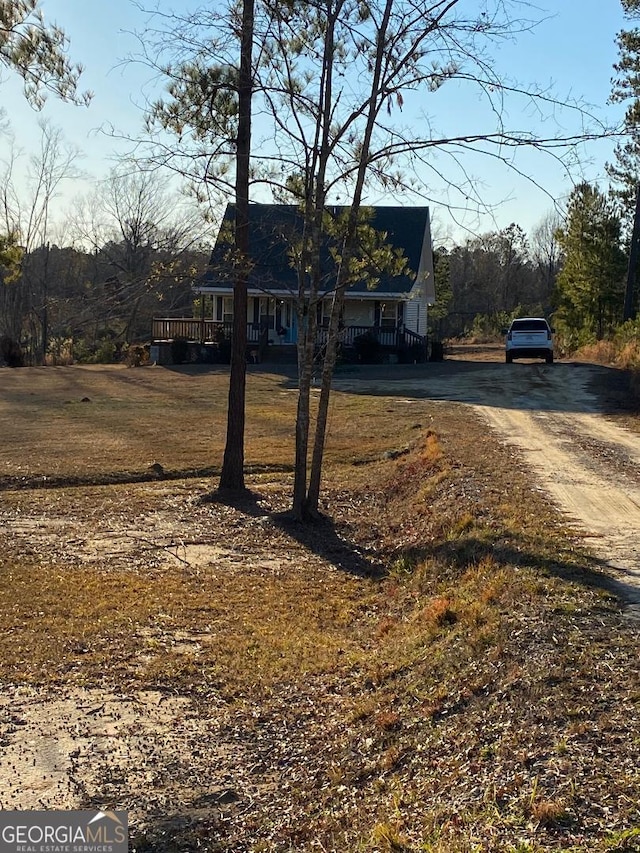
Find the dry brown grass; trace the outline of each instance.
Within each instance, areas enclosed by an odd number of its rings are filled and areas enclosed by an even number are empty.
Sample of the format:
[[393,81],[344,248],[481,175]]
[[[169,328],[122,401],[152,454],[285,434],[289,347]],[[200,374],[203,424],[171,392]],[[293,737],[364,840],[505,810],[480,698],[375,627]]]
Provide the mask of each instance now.
[[[640,820],[640,737],[637,632],[598,584],[597,568],[539,493],[517,474],[511,451],[496,444],[481,423],[463,406],[336,393],[332,404],[323,502],[331,520],[308,532],[282,515],[289,505],[294,392],[285,377],[254,372],[249,379],[247,459],[251,464],[281,467],[249,478],[256,501],[236,506],[199,501],[211,488],[212,478],[32,489],[6,488],[1,494],[3,567],[0,573],[0,677],[4,684],[40,684],[62,692],[83,684],[121,691],[149,688],[191,697],[204,718],[213,702],[220,709],[214,732],[183,768],[171,768],[184,785],[172,826],[154,810],[151,790],[128,790],[125,779],[104,785],[103,800],[141,815],[133,848],[141,852],[195,849],[206,851],[430,851],[436,853],[636,850]],[[225,372],[50,368],[1,373],[6,392],[0,410],[5,439],[0,459],[6,487],[22,485],[14,478],[95,476],[124,472],[142,475],[153,460],[175,473],[215,467],[224,446]],[[190,809],[189,788],[194,774],[244,778],[232,750],[213,767],[206,752],[208,739],[238,744],[251,759],[249,792],[224,806]]]
[[[224,696],[245,695],[306,672],[310,675],[333,672],[340,663],[353,662],[363,652],[353,627],[364,604],[362,585],[346,582],[328,590],[304,572],[282,579],[269,572],[226,574],[223,579],[207,572],[194,573],[180,568],[146,573],[55,565],[27,566],[21,562],[4,567],[1,586],[4,604],[0,616],[2,651],[0,678],[13,683],[103,685],[112,689],[127,683],[132,688],[175,687],[183,691],[203,683],[217,685]],[[304,594],[304,610],[292,606]]]
[[[576,354],[579,357],[599,364],[612,365],[616,363],[618,358],[619,350],[613,341],[603,340],[595,343],[583,346]],[[620,365],[625,367],[628,365]]]
[[[23,477],[50,476],[69,477],[125,472],[145,472],[150,464],[157,462],[169,473],[216,469],[220,462],[225,444],[228,370],[199,367],[172,369],[149,367],[132,369],[121,366],[86,366],[34,368],[27,372],[3,370],[0,415],[3,427],[3,442],[0,448],[0,476]],[[250,413],[247,423],[245,457],[247,466],[262,465],[290,468],[294,457],[295,381],[285,374],[270,374],[250,368],[246,386]],[[330,408],[328,464],[377,458],[381,451],[404,446],[415,433],[411,424],[393,415],[402,413],[402,406],[390,401],[384,416],[369,422],[369,403],[359,396],[336,394]],[[353,442],[353,424],[358,423],[358,443]]]
[[601,341],[582,348],[573,355],[577,358],[599,364],[616,366],[620,371],[619,390],[613,393],[622,408],[632,411],[637,414],[640,410],[640,342],[636,340],[626,340],[621,342],[615,341]]

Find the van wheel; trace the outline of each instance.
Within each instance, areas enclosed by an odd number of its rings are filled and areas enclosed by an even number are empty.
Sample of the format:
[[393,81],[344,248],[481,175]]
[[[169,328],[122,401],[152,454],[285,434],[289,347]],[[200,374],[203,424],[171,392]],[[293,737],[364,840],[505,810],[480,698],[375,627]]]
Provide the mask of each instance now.
[[547,364],[553,363],[554,359],[553,353],[551,353],[546,356],[545,360]]
[[512,355],[509,353],[507,353],[506,356],[506,362],[507,364],[511,364],[512,362]]

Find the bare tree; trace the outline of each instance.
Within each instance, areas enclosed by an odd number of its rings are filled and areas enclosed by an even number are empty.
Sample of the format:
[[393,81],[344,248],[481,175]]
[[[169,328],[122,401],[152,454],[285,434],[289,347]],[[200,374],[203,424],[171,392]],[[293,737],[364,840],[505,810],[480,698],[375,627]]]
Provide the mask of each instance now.
[[[460,153],[470,149],[507,161],[507,150],[534,144],[556,156],[564,144],[568,152],[574,139],[535,139],[531,133],[510,131],[504,126],[505,100],[512,96],[543,105],[560,106],[546,93],[533,91],[501,78],[494,70],[488,48],[494,42],[513,38],[534,25],[519,14],[526,4],[497,3],[469,15],[462,0],[430,0],[415,2],[384,0],[362,4],[346,0],[322,0],[318,3],[290,7],[268,2],[271,24],[264,51],[269,58],[261,72],[261,87],[273,125],[273,138],[260,147],[263,170],[267,161],[305,213],[304,233],[308,236],[307,256],[313,259],[326,234],[321,213],[329,200],[345,199],[349,210],[336,265],[329,338],[322,370],[322,386],[309,480],[306,484],[309,377],[313,352],[304,336],[299,343],[299,396],[293,513],[299,518],[317,515],[327,413],[344,292],[349,281],[350,262],[356,249],[360,207],[376,192],[422,198],[430,192],[415,171],[419,167],[438,173],[433,154],[446,152],[454,165],[461,166]],[[404,104],[418,92],[423,96],[456,79],[475,86],[498,117],[498,129],[453,138],[434,134],[428,121],[411,126],[401,124]],[[317,294],[314,283],[325,276],[310,263],[303,265],[311,272],[299,294],[299,310],[309,319]],[[481,208],[484,202],[463,169],[463,181],[439,173],[466,202],[472,197]],[[511,288],[516,258],[515,251],[505,270],[502,290]]]
[[[299,390],[293,506],[297,517],[316,515],[328,402],[344,288],[349,282],[357,246],[360,207],[381,194],[423,201],[430,197],[429,174],[444,182],[450,193],[450,207],[487,209],[481,190],[464,168],[464,155],[472,150],[518,171],[516,149],[531,146],[561,161],[573,157],[576,143],[610,133],[577,103],[564,102],[545,91],[523,85],[499,73],[491,50],[503,40],[512,40],[535,26],[533,5],[513,0],[491,0],[470,11],[462,0],[320,0],[293,4],[265,0],[256,6],[254,43],[261,49],[254,59],[254,97],[262,131],[253,143],[260,156],[252,159],[251,182],[269,187],[275,198],[298,203],[303,219],[302,231],[293,238],[290,253],[298,271],[298,358]],[[237,44],[237,9],[216,7],[216,13],[200,10],[196,16],[168,17],[179,61],[162,65],[151,50],[145,57],[168,75],[170,97],[152,110],[152,121],[176,135],[172,144],[158,133],[152,138],[148,162],[177,170],[201,188],[201,197],[210,199],[212,190],[224,195],[233,192],[238,108],[236,60],[229,58],[229,43]],[[438,134],[424,109],[422,121],[402,120],[405,106],[427,101],[428,94],[453,81],[475,89],[488,106],[492,124],[458,135]],[[308,482],[310,390],[314,364],[316,304],[328,295],[324,282],[332,277],[334,310],[323,373],[323,391]],[[555,111],[574,110],[580,118],[580,129],[574,134],[561,131],[545,136],[507,126],[510,101],[523,102],[550,118]],[[330,235],[339,245],[333,256],[333,271],[320,268],[320,248]],[[329,208],[338,203],[350,209],[339,238]]]
[[0,187],[0,203],[2,207],[3,230],[14,237],[23,250],[19,279],[11,285],[11,335],[19,341],[24,323],[28,326],[28,341],[31,358],[43,362],[48,343],[48,292],[50,283],[47,250],[37,256],[33,253],[40,247],[48,247],[52,233],[51,208],[62,184],[78,175],[78,149],[66,142],[61,131],[43,119],[40,123],[41,134],[39,150],[30,157],[26,189],[19,185],[13,173],[20,155],[12,145],[8,159],[3,164],[4,170]]
[[[192,201],[168,190],[159,173],[139,171],[134,165],[113,170],[90,198],[78,201],[70,229],[76,244],[94,253],[98,264],[94,306],[99,300],[104,326],[116,326],[116,334],[125,344],[137,338],[141,321],[146,332],[150,321],[149,311],[170,298],[173,289],[185,290],[185,282],[189,282],[202,270],[193,267],[193,253],[202,249],[210,227]],[[143,317],[138,315],[146,305]]]
[[544,301],[549,302],[555,283],[556,277],[561,267],[562,252],[558,238],[558,232],[564,222],[557,211],[553,211],[546,215],[534,229],[531,236],[532,257],[537,269]]

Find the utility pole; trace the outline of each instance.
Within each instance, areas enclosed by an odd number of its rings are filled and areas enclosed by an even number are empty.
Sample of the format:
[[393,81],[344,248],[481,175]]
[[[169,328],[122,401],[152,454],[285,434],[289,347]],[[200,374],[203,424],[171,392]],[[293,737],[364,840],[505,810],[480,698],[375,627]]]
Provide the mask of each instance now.
[[638,254],[640,246],[640,182],[636,190],[636,202],[632,235],[629,253],[629,259],[625,295],[623,320],[635,319],[636,314],[635,297],[635,287],[636,275],[638,264]]

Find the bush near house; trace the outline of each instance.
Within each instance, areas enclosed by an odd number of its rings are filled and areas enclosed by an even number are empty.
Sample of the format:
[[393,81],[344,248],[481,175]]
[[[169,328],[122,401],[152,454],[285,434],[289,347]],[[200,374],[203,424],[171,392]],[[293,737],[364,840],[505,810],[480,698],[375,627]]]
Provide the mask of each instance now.
[[379,341],[373,332],[366,332],[354,338],[354,345],[359,363],[370,364],[380,363],[382,359],[382,349]]
[[3,363],[10,367],[20,367],[24,366],[23,354],[17,341],[7,335],[0,338],[0,364]]

